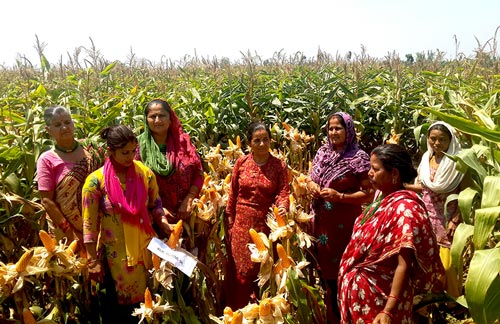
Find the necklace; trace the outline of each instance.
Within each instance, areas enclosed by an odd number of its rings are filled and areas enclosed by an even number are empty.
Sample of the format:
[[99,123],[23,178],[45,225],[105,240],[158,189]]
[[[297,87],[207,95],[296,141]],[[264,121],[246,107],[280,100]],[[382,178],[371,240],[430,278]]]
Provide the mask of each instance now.
[[370,204],[364,212],[360,222],[361,225],[364,225],[374,214],[377,210],[381,203],[382,199],[382,195],[380,195],[377,199]]
[[75,151],[79,146],[79,142],[78,141],[74,141],[74,144],[72,148],[70,149],[65,149],[60,147],[56,144],[54,144],[55,149],[62,152],[67,153],[71,153]]

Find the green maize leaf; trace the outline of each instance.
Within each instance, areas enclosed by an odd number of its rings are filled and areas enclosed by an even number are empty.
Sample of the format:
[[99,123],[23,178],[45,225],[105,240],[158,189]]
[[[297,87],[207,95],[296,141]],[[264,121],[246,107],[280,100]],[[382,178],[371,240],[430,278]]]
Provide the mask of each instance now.
[[489,176],[485,178],[483,186],[483,193],[481,203],[481,208],[495,207],[500,205],[500,176]]
[[457,170],[463,173],[470,171],[472,177],[475,181],[479,182],[478,185],[482,186],[484,179],[488,174],[486,170],[481,163],[476,153],[473,149],[463,149],[455,156],[451,158],[458,163],[456,166]]
[[493,230],[500,214],[500,205],[495,207],[484,208],[476,210],[475,214],[475,218],[474,233],[473,240],[475,249],[478,250],[483,249],[487,242],[489,237]]
[[451,262],[456,271],[459,278],[462,278],[463,274],[463,260],[462,255],[465,247],[469,238],[473,235],[474,231],[474,226],[462,223],[457,226],[454,235],[452,245],[450,249]]
[[479,192],[469,187],[467,187],[459,193],[458,198],[458,204],[461,215],[464,222],[468,224],[472,225],[472,216],[474,203],[474,199],[479,196],[481,196]]
[[445,122],[446,122],[460,131],[472,135],[479,136],[489,141],[496,143],[500,143],[500,132],[492,130],[477,124],[477,123],[458,116],[448,114],[435,110],[423,107],[423,111],[424,110],[435,115]]
[[487,113],[483,110],[479,110],[475,112],[474,113],[474,114],[482,123],[484,125],[489,129],[494,130],[496,129],[496,127],[495,123]]
[[302,290],[302,284],[295,269],[291,268],[287,271],[288,278],[287,279],[286,285],[289,292],[291,301],[297,309],[296,318],[299,323],[306,323],[310,322],[310,310],[307,304],[307,299],[304,294]]
[[[444,206],[444,210],[446,211],[448,207],[448,204],[453,201],[457,200],[459,196],[459,194],[452,194],[448,195],[445,201]],[[451,217],[454,215],[449,215],[449,217]]]
[[99,74],[102,76],[108,76],[111,71],[116,65],[118,61],[114,61],[116,62],[113,62],[105,67],[105,69]]
[[42,71],[50,71],[50,64],[48,60],[46,58],[44,54],[42,54],[40,58],[41,60],[41,65]]
[[[469,271],[465,285],[465,294],[470,313],[476,324],[492,324],[498,317],[500,306],[498,275],[500,267],[500,248],[494,249],[480,250],[475,252],[470,264]],[[497,289],[497,291],[493,291],[492,287]],[[493,296],[497,299],[492,299]]]

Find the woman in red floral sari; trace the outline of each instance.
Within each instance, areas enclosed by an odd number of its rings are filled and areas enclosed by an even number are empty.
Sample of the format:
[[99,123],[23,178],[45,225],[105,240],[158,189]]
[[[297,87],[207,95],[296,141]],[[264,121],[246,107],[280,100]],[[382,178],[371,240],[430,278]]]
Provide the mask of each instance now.
[[370,160],[371,168],[368,175],[372,184],[377,191],[375,201],[356,219],[351,240],[342,257],[339,273],[339,301],[342,323],[412,323],[413,297],[418,294],[442,290],[442,280],[444,272],[439,256],[439,249],[423,201],[412,191],[404,190],[403,183],[411,182],[417,175],[409,155],[403,148],[395,144],[386,144],[373,149]]
[[227,286],[231,290],[227,293],[232,297],[227,300],[227,304],[233,309],[238,309],[247,305],[251,299],[251,295],[258,296],[258,287],[255,281],[259,271],[259,264],[251,261],[250,252],[247,245],[252,242],[249,232],[250,228],[254,228],[258,232],[269,234],[269,228],[266,223],[266,216],[272,206],[278,207],[280,215],[285,216],[289,206],[289,196],[290,192],[287,169],[284,162],[271,155],[269,151],[271,134],[269,128],[259,121],[250,125],[247,134],[247,139],[252,153],[241,157],[237,160],[233,169],[230,192],[226,209],[226,222],[230,234],[229,265],[235,267],[232,271],[228,271]]

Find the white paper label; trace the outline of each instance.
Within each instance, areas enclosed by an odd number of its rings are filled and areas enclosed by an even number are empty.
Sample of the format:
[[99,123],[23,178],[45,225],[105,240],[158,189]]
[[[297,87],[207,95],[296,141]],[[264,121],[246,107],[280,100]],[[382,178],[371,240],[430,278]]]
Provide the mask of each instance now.
[[165,243],[159,239],[154,237],[150,242],[147,248],[152,252],[156,254],[161,258],[169,262],[185,274],[190,277],[195,268],[197,264],[197,261],[195,257],[184,249],[177,249],[173,250]]

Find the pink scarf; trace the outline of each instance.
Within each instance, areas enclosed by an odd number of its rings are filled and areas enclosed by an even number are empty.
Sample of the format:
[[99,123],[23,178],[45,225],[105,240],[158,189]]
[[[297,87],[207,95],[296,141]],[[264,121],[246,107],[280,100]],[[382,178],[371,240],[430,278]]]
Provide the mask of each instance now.
[[109,157],[105,162],[103,170],[105,181],[105,187],[109,200],[118,213],[122,215],[124,231],[125,244],[127,251],[127,261],[130,266],[135,264],[142,259],[142,255],[141,251],[144,247],[144,242],[155,233],[152,227],[147,207],[148,193],[142,179],[136,171],[135,164],[135,160],[133,165],[127,168],[125,194],[116,175],[114,162]]

